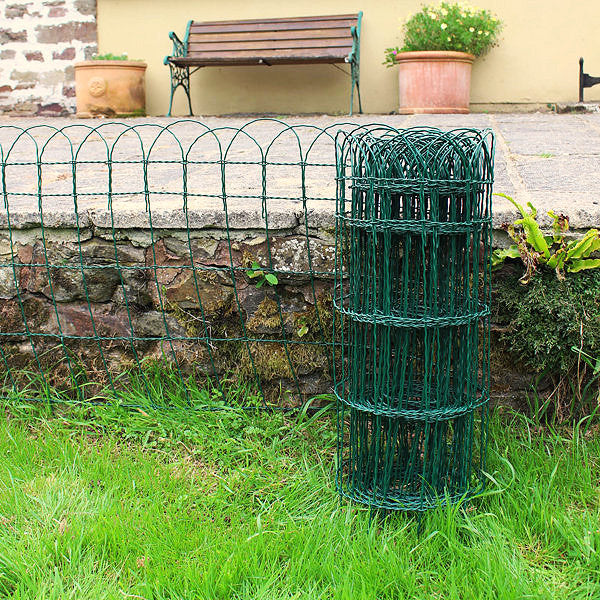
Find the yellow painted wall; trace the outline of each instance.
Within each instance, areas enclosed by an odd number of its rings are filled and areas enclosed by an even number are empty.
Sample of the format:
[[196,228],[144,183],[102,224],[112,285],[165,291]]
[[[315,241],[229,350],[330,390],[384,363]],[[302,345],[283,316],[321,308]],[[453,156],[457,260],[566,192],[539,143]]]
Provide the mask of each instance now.
[[[170,54],[172,46],[167,34],[172,29],[182,38],[188,20],[214,20],[335,14],[364,11],[361,47],[361,79],[363,110],[372,113],[387,113],[397,108],[398,87],[396,72],[382,65],[384,48],[401,43],[400,23],[423,4],[415,0],[244,0],[98,0],[98,35],[100,52],[127,53],[130,57],[147,61],[147,112],[152,115],[163,115],[167,112],[169,92],[169,68],[163,65],[163,56]],[[596,0],[579,0],[570,6],[562,0],[480,0],[479,4],[495,12],[505,23],[500,45],[474,64],[471,101],[475,105],[493,103],[539,103],[577,101],[579,55],[585,57],[586,72],[600,76],[600,2]],[[331,65],[304,65],[300,66],[212,67],[202,69],[192,77],[192,100],[195,114],[264,113],[343,113],[348,110],[349,78]],[[174,114],[186,114],[183,91],[179,89],[176,95]],[[585,90],[585,100],[600,101],[600,85]]]

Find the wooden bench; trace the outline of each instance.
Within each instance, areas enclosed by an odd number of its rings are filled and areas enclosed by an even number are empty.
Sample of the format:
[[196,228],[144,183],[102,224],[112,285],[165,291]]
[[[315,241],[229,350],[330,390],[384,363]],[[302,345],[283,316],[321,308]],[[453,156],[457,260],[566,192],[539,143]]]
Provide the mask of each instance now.
[[190,113],[192,117],[189,77],[199,69],[210,66],[228,66],[292,64],[323,64],[348,63],[350,67],[351,86],[350,93],[350,115],[353,111],[354,89],[356,85],[360,112],[362,112],[359,82],[360,38],[362,12],[355,14],[233,21],[198,22],[189,20],[183,42],[173,31],[168,34],[173,43],[173,54],[164,58],[164,64],[169,65],[171,73],[171,90],[168,116],[171,116],[173,97],[177,88],[182,86],[187,96]]

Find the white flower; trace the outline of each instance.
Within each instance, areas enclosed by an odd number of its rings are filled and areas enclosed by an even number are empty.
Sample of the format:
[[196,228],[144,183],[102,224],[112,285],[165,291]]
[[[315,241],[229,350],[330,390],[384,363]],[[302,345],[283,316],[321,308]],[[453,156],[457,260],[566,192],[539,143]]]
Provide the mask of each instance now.
[[447,38],[447,41],[451,42],[449,41],[451,41],[451,37],[449,35]]
[[429,16],[432,20],[436,20],[437,18],[437,14],[432,12],[431,13],[430,11]]
[[469,30],[470,32],[474,32],[475,30],[475,28],[474,27],[470,27]]
[[441,29],[444,30],[449,26],[445,23],[442,23],[441,25]]
[[485,36],[489,36],[489,31],[486,31],[485,34]]
[[448,14],[448,10],[444,8],[443,9],[442,7],[440,12],[441,12],[443,16],[447,16]]

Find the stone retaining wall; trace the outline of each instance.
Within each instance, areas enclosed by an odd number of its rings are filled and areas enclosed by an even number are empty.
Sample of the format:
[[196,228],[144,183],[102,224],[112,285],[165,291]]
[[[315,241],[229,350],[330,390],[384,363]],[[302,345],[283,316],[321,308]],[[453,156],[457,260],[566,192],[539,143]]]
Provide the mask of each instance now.
[[0,114],[53,116],[72,114],[75,108],[74,62],[89,59],[97,51],[96,0],[32,0],[19,2],[3,2],[0,15]]
[[[25,334],[23,314],[41,365],[57,386],[66,378],[68,368],[60,342],[64,335],[71,356],[99,381],[106,381],[104,361],[113,377],[142,358],[166,359],[188,373],[192,370],[214,377],[238,376],[252,384],[259,382],[267,393],[275,394],[282,389],[310,396],[330,389],[328,347],[304,342],[330,341],[332,321],[332,281],[334,238],[331,228],[311,229],[307,238],[304,225],[273,231],[268,241],[279,284],[257,286],[258,280],[249,277],[247,269],[255,262],[267,266],[270,252],[263,231],[207,228],[190,230],[176,229],[155,230],[152,235],[148,229],[119,229],[116,243],[111,229],[90,224],[82,229],[48,228],[43,234],[39,227],[16,228],[11,232],[0,230],[0,332],[20,333],[3,339],[3,349],[11,367],[37,370],[32,345]],[[314,278],[302,273],[309,270],[307,246],[310,245]],[[185,338],[211,338],[210,342]],[[14,273],[10,264],[18,263]]]

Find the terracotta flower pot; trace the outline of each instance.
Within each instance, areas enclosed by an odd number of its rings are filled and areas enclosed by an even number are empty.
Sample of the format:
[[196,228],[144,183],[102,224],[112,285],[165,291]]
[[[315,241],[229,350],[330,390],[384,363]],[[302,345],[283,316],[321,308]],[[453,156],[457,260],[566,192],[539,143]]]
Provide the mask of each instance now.
[[465,114],[469,112],[471,69],[475,56],[466,53],[451,51],[415,51],[396,54],[399,71],[400,114],[431,113],[460,113]]
[[124,116],[145,115],[145,77],[146,63],[139,61],[105,60],[94,60],[75,63],[76,99],[77,115],[81,117],[100,116]]

